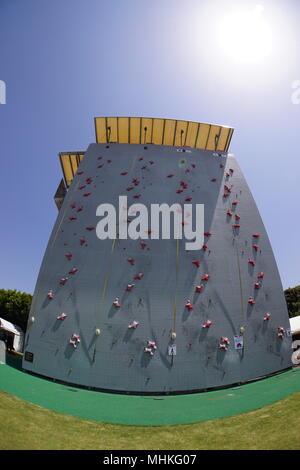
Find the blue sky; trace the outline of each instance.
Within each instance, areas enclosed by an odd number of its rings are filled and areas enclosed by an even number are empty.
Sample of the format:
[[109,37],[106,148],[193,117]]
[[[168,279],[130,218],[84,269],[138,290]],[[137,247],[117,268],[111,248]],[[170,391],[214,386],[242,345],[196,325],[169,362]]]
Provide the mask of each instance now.
[[[230,150],[237,158],[256,201],[272,244],[284,288],[300,284],[299,268],[300,236],[299,203],[300,152],[299,148],[300,104],[292,104],[292,82],[300,79],[300,3],[296,0],[271,0],[262,2],[242,0],[109,0],[0,0],[0,79],[6,83],[6,104],[0,104],[1,201],[0,260],[0,288],[13,288],[33,294],[40,265],[57,213],[52,197],[62,176],[57,152],[67,150],[85,150],[90,143],[95,141],[93,116],[141,116],[174,118],[231,125],[235,128]],[[259,3],[264,7],[263,14],[272,34],[271,51],[262,59],[249,63],[243,61],[239,55],[233,56],[226,51],[226,38],[220,26],[228,13],[253,9]]]

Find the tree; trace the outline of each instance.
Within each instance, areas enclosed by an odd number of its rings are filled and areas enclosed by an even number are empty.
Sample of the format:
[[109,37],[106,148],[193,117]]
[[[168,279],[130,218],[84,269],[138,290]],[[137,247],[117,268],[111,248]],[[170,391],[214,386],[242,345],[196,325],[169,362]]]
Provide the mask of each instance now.
[[31,305],[32,299],[32,295],[14,290],[8,290],[0,289],[0,317],[18,326],[25,332],[26,330],[28,317]]
[[299,285],[292,288],[289,288],[284,291],[286,301],[289,315],[290,318],[300,315],[300,285]]

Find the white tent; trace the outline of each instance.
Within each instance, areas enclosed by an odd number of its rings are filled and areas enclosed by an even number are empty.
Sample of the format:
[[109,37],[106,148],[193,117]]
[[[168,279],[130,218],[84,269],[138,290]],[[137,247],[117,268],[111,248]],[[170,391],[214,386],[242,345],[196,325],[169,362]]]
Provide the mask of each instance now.
[[17,326],[1,318],[0,319],[0,332],[3,331],[13,335],[13,347],[16,352],[22,352],[23,348],[24,336],[24,334],[20,327]]
[[299,333],[300,333],[300,315],[298,315],[298,316],[290,318],[290,323],[291,331],[292,335]]

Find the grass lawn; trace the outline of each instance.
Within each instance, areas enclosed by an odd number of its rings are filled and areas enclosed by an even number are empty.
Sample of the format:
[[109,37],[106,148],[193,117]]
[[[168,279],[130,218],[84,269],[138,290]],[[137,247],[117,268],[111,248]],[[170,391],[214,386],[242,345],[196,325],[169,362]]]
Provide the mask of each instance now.
[[244,449],[251,450],[300,450],[299,428],[300,418],[300,392],[295,393],[280,401],[251,412],[227,418],[193,424],[184,425],[153,427],[143,427],[107,424],[80,419],[50,411],[22,400],[5,392],[0,391],[0,450],[20,450],[24,449],[37,450],[203,450],[240,450]]

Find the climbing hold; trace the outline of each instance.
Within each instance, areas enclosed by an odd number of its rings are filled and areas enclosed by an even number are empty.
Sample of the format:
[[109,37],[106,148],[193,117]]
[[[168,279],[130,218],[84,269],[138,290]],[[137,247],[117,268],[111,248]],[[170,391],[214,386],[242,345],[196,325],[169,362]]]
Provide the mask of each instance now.
[[166,176],[167,178],[171,178],[175,175],[171,173]]
[[126,288],[126,291],[131,291],[133,289],[134,285],[135,284],[128,284]]
[[229,345],[230,343],[229,339],[227,338],[229,337],[221,337],[220,339],[221,343],[226,344],[224,345]]
[[227,212],[227,215],[231,217],[233,214],[229,209]]
[[152,166],[155,162],[151,160],[150,162],[149,160],[149,162]]
[[127,175],[128,173],[126,170],[125,172],[121,172],[120,175]]
[[87,186],[85,185],[81,185],[83,186],[79,186],[78,189],[81,190],[85,188]]
[[211,236],[213,234],[210,232],[204,232],[204,236],[207,237]]
[[211,178],[211,182],[215,182],[216,180],[216,178]]
[[278,338],[283,339],[285,333],[285,329],[282,327],[278,327],[278,331],[277,336]]
[[143,241],[140,242],[140,246],[143,250],[145,248],[147,244]]
[[172,331],[170,336],[172,340],[175,340],[177,336],[176,333],[176,332],[173,331],[173,333]]
[[192,305],[190,300],[187,300],[186,304],[185,305],[186,308],[190,310],[194,309],[193,308],[193,305]]
[[237,229],[235,228],[240,228],[240,224],[235,223],[235,224],[232,225],[232,228]]
[[212,321],[208,320],[202,325],[202,328],[210,328],[211,324],[212,326]]
[[223,197],[226,198],[231,195],[229,193],[225,193],[224,192]]
[[248,300],[248,302],[250,305],[254,305],[255,303],[255,301],[253,297],[251,295]]
[[255,261],[254,260],[249,258],[248,263],[253,266],[255,266]]
[[196,164],[191,163],[192,168],[196,168]]
[[268,313],[264,316],[264,319],[263,317],[264,321],[268,321],[270,319],[271,315],[272,314]]
[[91,231],[95,229],[95,227],[93,226],[89,226],[85,228],[87,229],[85,230]]
[[253,247],[257,253],[257,251],[258,251],[260,247],[258,246],[260,245],[254,244],[253,243]]
[[138,199],[141,197],[141,194],[137,194],[133,196],[133,198]]
[[205,274],[205,275],[201,277],[201,280],[205,280],[205,281],[209,280],[210,276],[209,274]]
[[184,201],[190,202],[188,201],[192,201],[192,197],[188,197],[184,199],[186,200]]
[[93,183],[92,182],[92,178],[90,177],[89,177],[86,179],[86,183],[89,184]]
[[127,261],[132,265],[136,264],[135,263],[135,260],[132,258],[128,258]]
[[191,262],[193,263],[191,264],[194,264],[198,269],[200,265],[200,261],[199,260],[195,260]]
[[260,234],[259,233],[255,233],[251,235],[253,236],[252,237],[256,238],[260,237]]
[[66,278],[64,278],[60,279],[60,283],[59,281],[60,285],[65,285],[65,284],[68,280],[67,276]]
[[131,329],[136,329],[139,324],[139,322],[134,320],[133,322],[129,324],[128,328]]
[[113,161],[109,159],[108,158],[107,163],[111,163]]
[[238,203],[238,201],[234,200],[233,202],[232,200],[232,205],[237,205]]
[[132,181],[132,183],[136,186],[140,184],[140,182],[137,178],[133,178]]
[[155,341],[149,340],[148,339],[147,343],[149,347],[155,350],[157,349],[157,346]]
[[202,285],[204,284],[200,284],[200,285],[195,286],[195,291],[196,293],[200,293],[202,290],[204,286]]
[[143,170],[147,168],[147,165],[145,165],[140,168]]
[[75,216],[70,216],[69,219],[70,221],[75,220],[77,220],[77,217]]
[[229,170],[232,174],[234,171],[234,169],[230,168]]
[[76,208],[76,203],[75,202],[70,205],[70,206],[72,209]]
[[262,279],[264,277],[264,273],[263,272],[259,272],[261,273],[258,273],[257,277],[258,279]]
[[219,345],[219,349],[222,350],[227,351],[227,347],[226,344],[220,343]]
[[58,320],[62,320],[62,321],[68,316],[64,313],[61,313],[57,318]]
[[136,280],[141,280],[143,276],[143,273],[139,273],[133,278]]
[[240,220],[241,217],[239,216],[241,215],[235,214],[235,218],[236,220]]
[[72,258],[72,253],[69,252],[65,254],[65,257],[70,261]]
[[84,243],[85,245],[85,238],[81,237],[79,241],[80,241],[80,242],[81,247]]
[[121,306],[119,301],[119,297],[116,297],[113,303],[113,304],[116,308],[120,308]]
[[81,169],[80,171],[77,171],[77,174],[80,175],[84,173]]
[[69,344],[71,345],[75,348],[77,348],[77,346],[76,341],[71,338],[70,337]]
[[68,274],[72,274],[72,275],[76,273],[78,270],[78,268],[72,268],[68,273]]
[[92,193],[88,192],[86,193],[85,194],[84,192],[83,197],[87,197]]
[[81,212],[83,210],[83,206],[81,206],[77,208],[76,212]]
[[144,349],[144,353],[145,352],[152,356],[154,355],[154,353],[151,348],[145,347]]
[[181,189],[179,189],[175,192],[179,194],[183,192],[183,190]]
[[232,191],[231,187],[227,186],[229,185],[224,185],[224,190],[225,190],[230,193]]
[[254,284],[254,288],[257,290],[260,289],[261,286],[259,282],[257,282]]
[[133,188],[134,190],[133,186],[128,187],[126,189],[127,191],[131,191]]
[[207,244],[203,244],[202,248],[205,252],[208,248],[208,245]]
[[96,336],[99,336],[101,332],[101,331],[98,327],[95,331]]
[[50,300],[54,298],[54,295],[52,290],[49,290],[47,294],[48,299],[50,299]]

